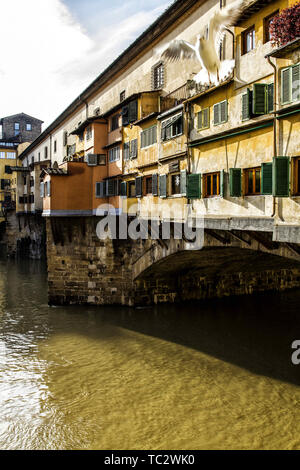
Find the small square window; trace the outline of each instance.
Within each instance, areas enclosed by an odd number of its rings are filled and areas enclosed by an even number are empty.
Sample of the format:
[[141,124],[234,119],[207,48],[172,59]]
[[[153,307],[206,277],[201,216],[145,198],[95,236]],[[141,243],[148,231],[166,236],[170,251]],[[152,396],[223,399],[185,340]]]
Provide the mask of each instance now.
[[32,131],[32,125],[29,123],[27,123],[26,126],[26,131]]
[[121,92],[120,95],[120,102],[123,102],[125,100],[126,94],[125,90]]
[[153,89],[159,89],[163,87],[164,85],[164,64],[162,63],[160,63],[153,68]]

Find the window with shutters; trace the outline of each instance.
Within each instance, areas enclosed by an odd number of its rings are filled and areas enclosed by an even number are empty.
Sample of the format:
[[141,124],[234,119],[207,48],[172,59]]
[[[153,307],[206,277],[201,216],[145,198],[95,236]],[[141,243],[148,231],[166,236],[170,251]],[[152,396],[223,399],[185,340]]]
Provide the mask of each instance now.
[[197,126],[198,130],[201,130],[206,129],[210,127],[210,112],[209,107],[207,107],[197,113]]
[[260,167],[258,168],[253,168],[244,170],[245,182],[245,194],[248,195],[257,195],[261,194],[261,169]]
[[252,26],[251,27],[246,30],[247,31],[242,32],[241,39],[242,43],[241,45],[241,49],[242,55],[246,54],[247,53],[255,48],[255,28],[256,27]]
[[152,88],[155,89],[159,89],[163,87],[164,85],[164,64],[161,62],[153,67],[152,70]]
[[111,163],[119,160],[120,158],[120,146],[118,146],[111,148],[109,151],[109,162]]
[[152,194],[152,176],[149,176],[145,177],[145,194],[148,195]]
[[128,197],[131,198],[135,198],[136,196],[136,185],[135,181],[129,181],[128,184]]
[[218,125],[227,122],[228,118],[228,104],[227,100],[225,100],[221,102],[214,105],[213,109],[214,115],[214,125]]
[[6,157],[6,153],[2,151],[0,153],[0,159],[5,159]]
[[156,143],[157,143],[157,126],[155,125],[141,132],[141,148],[144,148],[152,145]]
[[294,65],[284,69],[281,72],[281,104],[285,104],[293,102],[300,100],[300,63],[295,65]]
[[259,115],[271,113],[274,108],[274,84],[272,83],[268,84],[258,83],[253,85],[253,90],[247,89],[247,93],[242,94],[241,102],[242,102],[241,106],[242,110],[241,114],[242,116],[242,121],[247,120]]
[[213,172],[215,173],[204,174],[203,177],[203,196],[205,197],[209,197],[216,196],[220,195],[220,172]]
[[161,122],[161,137],[163,141],[171,139],[179,136],[183,134],[183,114],[181,113]]

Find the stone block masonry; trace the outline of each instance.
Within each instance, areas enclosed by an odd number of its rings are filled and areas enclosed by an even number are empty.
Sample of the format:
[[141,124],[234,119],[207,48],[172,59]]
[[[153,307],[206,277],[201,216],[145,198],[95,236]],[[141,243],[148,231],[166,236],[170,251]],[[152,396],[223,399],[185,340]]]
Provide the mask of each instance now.
[[[147,305],[169,302],[190,301],[234,295],[242,295],[265,291],[278,291],[300,287],[300,264],[278,257],[279,262],[276,266],[273,261],[268,267],[265,256],[261,265],[255,263],[245,272],[239,272],[239,263],[233,273],[216,269],[212,272],[205,272],[204,268],[191,269],[187,266],[179,272],[157,268],[158,263],[153,258],[153,263],[156,267],[156,274],[134,280],[133,265],[137,259],[150,249],[153,240],[101,240],[96,235],[97,218],[89,217],[85,218],[46,218],[48,277],[48,296],[50,305],[67,305],[76,304],[99,305],[124,305],[128,306]],[[218,252],[209,254],[211,263],[217,266]],[[261,255],[255,252],[257,261]]]
[[38,214],[17,214],[13,211],[7,212],[7,217],[5,227],[5,233],[3,236],[3,241],[6,247],[6,252],[9,257],[19,256],[34,259],[44,259],[46,256],[46,227],[44,218]]

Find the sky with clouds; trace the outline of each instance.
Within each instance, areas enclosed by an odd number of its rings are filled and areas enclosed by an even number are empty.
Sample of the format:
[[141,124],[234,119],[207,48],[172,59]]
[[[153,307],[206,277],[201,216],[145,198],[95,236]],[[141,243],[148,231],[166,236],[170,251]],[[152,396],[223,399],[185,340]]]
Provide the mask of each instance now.
[[0,117],[23,112],[43,120],[45,128],[122,52],[171,4],[173,0],[25,0],[0,0],[0,14],[2,18],[0,32]]

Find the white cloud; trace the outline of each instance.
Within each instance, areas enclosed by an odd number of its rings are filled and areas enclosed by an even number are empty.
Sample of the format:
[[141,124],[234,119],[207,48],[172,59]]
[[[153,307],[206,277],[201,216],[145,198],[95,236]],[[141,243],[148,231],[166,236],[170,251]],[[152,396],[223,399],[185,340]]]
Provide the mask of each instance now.
[[156,9],[139,12],[122,21],[117,17],[115,23],[102,27],[99,33],[91,38],[61,0],[0,0],[0,13],[2,18],[0,32],[1,55],[0,66],[0,117],[20,112],[24,112],[44,120],[47,127],[79,94],[113,60],[166,8],[165,4]]

